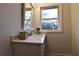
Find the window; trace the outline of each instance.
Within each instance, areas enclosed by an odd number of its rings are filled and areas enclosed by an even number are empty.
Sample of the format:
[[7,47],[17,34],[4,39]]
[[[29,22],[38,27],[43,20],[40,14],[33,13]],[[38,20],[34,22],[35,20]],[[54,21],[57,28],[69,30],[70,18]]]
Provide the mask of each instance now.
[[61,30],[61,25],[59,24],[61,24],[59,20],[60,20],[59,16],[61,15],[62,17],[62,15],[58,13],[60,13],[59,8],[58,6],[51,6],[47,7],[42,7],[41,10],[41,29],[44,30],[57,31]]
[[26,9],[25,12],[25,17],[24,21],[25,19],[24,24],[24,29],[27,29],[32,28],[32,19],[31,21],[32,14],[31,9]]

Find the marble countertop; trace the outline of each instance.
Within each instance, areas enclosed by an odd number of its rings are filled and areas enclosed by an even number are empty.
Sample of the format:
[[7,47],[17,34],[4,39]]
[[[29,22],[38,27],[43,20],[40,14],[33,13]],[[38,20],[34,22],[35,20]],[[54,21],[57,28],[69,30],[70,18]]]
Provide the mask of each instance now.
[[45,38],[46,34],[33,34],[33,35],[28,37],[27,39],[23,40],[16,39],[12,39],[12,42],[17,43],[15,42],[22,43],[40,43],[40,44],[44,43]]

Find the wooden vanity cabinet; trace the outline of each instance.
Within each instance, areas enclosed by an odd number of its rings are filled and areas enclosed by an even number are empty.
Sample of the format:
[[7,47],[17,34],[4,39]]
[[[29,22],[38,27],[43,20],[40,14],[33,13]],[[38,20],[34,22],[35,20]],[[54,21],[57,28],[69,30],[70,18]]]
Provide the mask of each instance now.
[[46,40],[46,34],[42,34],[38,35],[35,34],[31,36],[24,40],[15,39],[11,39],[12,55],[15,56],[44,56],[45,54],[45,48],[46,42],[45,44]]

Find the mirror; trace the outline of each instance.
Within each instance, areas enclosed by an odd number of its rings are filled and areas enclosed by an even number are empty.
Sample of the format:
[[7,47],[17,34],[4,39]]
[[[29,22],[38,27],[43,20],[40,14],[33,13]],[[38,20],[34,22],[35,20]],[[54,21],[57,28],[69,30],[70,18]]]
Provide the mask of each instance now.
[[34,19],[33,15],[34,17],[34,12],[33,8],[34,10],[32,3],[25,3],[23,4],[22,5],[22,24],[21,28],[25,30],[33,28],[33,27],[32,23],[33,25],[33,20],[31,19]]

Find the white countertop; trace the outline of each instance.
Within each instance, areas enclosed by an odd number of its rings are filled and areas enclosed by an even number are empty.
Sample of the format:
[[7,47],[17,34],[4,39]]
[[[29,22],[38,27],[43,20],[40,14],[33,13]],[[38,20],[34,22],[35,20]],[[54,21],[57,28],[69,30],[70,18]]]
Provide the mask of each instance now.
[[12,42],[16,42],[23,43],[38,43],[42,44],[44,41],[46,34],[33,34],[33,35],[28,37],[27,39],[23,40],[16,39],[12,39]]

